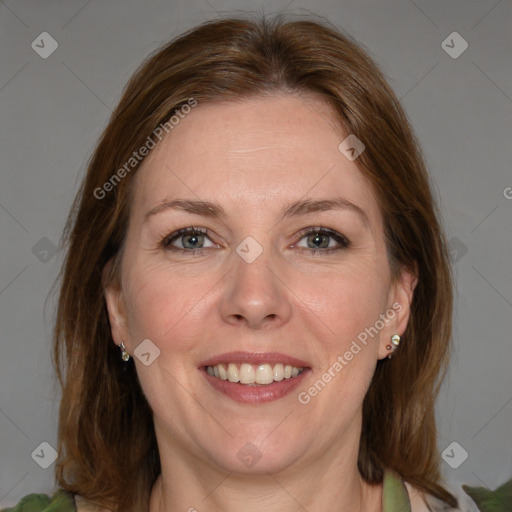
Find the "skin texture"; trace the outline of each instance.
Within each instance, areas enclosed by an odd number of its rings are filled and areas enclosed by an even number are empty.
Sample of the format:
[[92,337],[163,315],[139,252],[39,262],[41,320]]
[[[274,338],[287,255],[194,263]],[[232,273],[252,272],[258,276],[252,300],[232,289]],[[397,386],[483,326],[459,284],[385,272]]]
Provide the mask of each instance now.
[[[368,486],[356,471],[363,401],[378,360],[387,356],[391,335],[405,332],[416,279],[404,271],[397,283],[392,284],[384,240],[382,218],[372,188],[357,167],[337,149],[347,135],[338,128],[330,109],[315,97],[283,95],[196,106],[148,156],[138,170],[119,285],[111,284],[105,290],[114,343],[124,342],[131,356],[141,341],[148,338],[160,349],[160,356],[148,367],[135,358],[138,376],[152,409],[163,470],[152,491],[150,512],[195,509],[217,511],[252,510],[298,510],[300,504],[308,510],[380,510],[381,486]],[[260,404],[241,404],[214,390],[197,368],[201,363],[214,355],[234,351],[279,352],[307,361],[312,370],[298,389],[278,400]],[[297,394],[308,389],[344,353],[363,330],[375,324],[397,302],[402,308],[306,406],[298,402]],[[342,196],[366,211],[368,225],[355,211],[334,209],[281,220],[280,211],[294,200],[332,198]],[[165,201],[180,198],[221,203],[227,216],[216,220],[169,208],[144,222],[145,213]],[[170,247],[204,247],[196,255],[161,248],[160,240],[186,226],[209,229],[209,235],[177,237]],[[250,235],[262,246],[264,252],[249,265],[235,250]],[[315,245],[313,235],[301,231],[322,226],[346,236],[351,244],[345,249],[333,237],[325,236]],[[249,442],[263,455],[255,465],[248,469],[236,455]]]

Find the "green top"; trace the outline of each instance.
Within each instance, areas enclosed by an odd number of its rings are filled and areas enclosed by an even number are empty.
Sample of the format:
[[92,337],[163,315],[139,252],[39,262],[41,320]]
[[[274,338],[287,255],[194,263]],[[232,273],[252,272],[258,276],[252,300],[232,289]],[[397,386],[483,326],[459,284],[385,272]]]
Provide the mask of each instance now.
[[[19,503],[13,507],[0,510],[0,512],[77,512],[73,494],[64,490],[60,489],[50,497],[45,494],[30,494],[21,499]],[[463,484],[462,489],[470,496],[478,508],[472,508],[483,512],[510,512],[512,508],[512,479],[494,491],[489,490],[483,487],[470,487]],[[408,492],[401,477],[395,472],[391,470],[386,470],[384,476],[382,502],[383,512],[411,512],[411,507]],[[443,510],[442,505],[431,510]]]
[[61,489],[55,492],[51,498],[45,494],[30,494],[22,498],[20,502],[12,508],[2,509],[0,512],[76,512],[76,507],[73,494]]

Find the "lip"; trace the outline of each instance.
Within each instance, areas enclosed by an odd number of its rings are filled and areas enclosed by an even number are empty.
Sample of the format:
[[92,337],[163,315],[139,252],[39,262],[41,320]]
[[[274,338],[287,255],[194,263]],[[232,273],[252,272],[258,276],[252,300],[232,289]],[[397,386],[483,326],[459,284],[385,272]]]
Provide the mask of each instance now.
[[[259,352],[261,353],[236,351],[217,355],[200,363],[198,368],[211,386],[217,391],[222,393],[233,400],[240,403],[257,404],[274,401],[284,397],[289,394],[302,383],[304,379],[311,371],[311,367],[307,362],[288,355],[276,352]],[[272,365],[280,363],[304,369],[299,376],[261,386],[257,385],[251,386],[222,380],[208,374],[206,370],[206,366],[213,366],[223,363],[245,363],[255,365],[268,363]]]
[[304,361],[281,353],[273,352],[259,353],[238,351],[228,353],[220,354],[200,363],[199,368],[225,363],[244,363],[256,365],[268,363],[269,364],[276,364],[280,363],[293,366],[300,368],[310,368],[310,365]]
[[[304,368],[303,372],[296,377],[291,378],[265,385],[259,386],[257,385],[251,386],[222,380],[207,373],[204,366],[199,369],[207,381],[215,390],[224,394],[236,402],[258,404],[277,400],[289,394],[300,385],[304,378],[311,372],[311,368]],[[209,363],[207,366],[213,366]]]

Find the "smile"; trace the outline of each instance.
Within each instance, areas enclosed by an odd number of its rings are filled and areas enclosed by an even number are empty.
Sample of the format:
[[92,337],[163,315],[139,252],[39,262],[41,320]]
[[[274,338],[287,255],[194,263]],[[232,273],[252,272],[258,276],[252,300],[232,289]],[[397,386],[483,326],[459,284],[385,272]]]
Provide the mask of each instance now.
[[287,379],[297,378],[304,370],[304,367],[297,367],[280,363],[274,364],[266,363],[255,365],[244,363],[223,363],[205,367],[207,373],[211,376],[221,380],[251,386],[258,386],[267,385]]
[[256,405],[281,399],[292,393],[312,372],[311,364],[306,361],[286,354],[274,352],[259,352],[238,351],[219,354],[199,363],[198,368],[217,398],[226,397],[237,402]]

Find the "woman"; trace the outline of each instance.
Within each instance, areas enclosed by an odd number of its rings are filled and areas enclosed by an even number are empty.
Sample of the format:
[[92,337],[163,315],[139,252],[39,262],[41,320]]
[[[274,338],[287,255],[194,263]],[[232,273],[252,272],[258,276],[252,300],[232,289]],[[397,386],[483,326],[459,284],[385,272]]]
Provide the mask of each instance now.
[[211,21],[180,36],[147,60],[132,78],[97,147],[72,210],[65,234],[67,249],[55,330],[54,356],[63,390],[59,421],[59,454],[56,475],[61,490],[52,496],[30,495],[23,504],[38,510],[188,511],[317,510],[371,511],[478,510],[465,493],[458,498],[441,482],[433,404],[447,365],[450,347],[452,303],[451,277],[446,244],[421,154],[404,112],[378,68],[355,42],[325,24],[276,18],[270,20],[231,19]]

